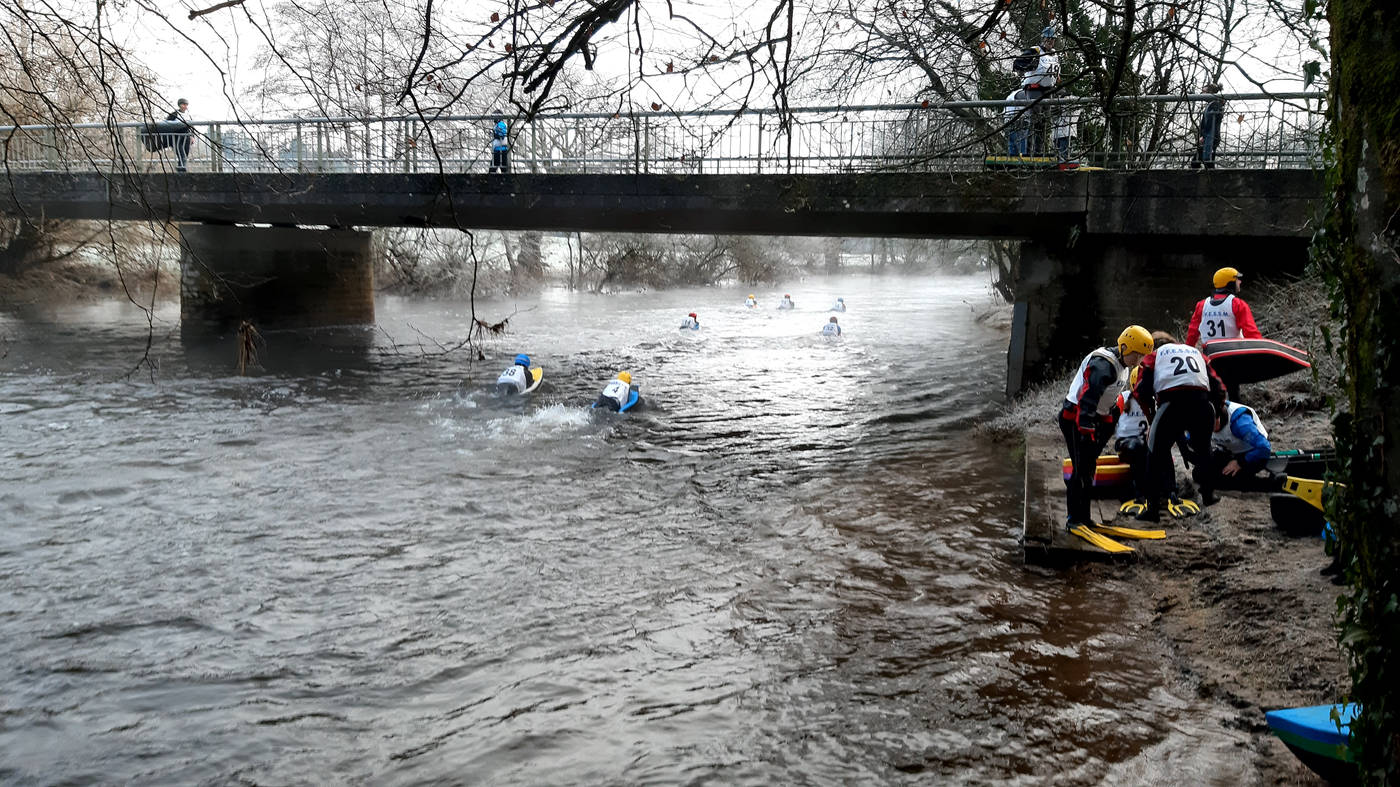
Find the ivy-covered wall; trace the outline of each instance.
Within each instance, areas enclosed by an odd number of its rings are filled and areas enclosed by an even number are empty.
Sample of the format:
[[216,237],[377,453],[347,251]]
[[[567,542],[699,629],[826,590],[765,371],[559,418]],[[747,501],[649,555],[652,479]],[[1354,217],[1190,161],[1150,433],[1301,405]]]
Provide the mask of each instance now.
[[1331,98],[1333,158],[1328,181],[1332,200],[1327,219],[1315,242],[1315,256],[1328,279],[1343,335],[1332,338],[1344,364],[1344,401],[1339,403],[1335,426],[1345,492],[1332,502],[1332,514],[1349,589],[1339,601],[1340,636],[1349,659],[1353,684],[1352,699],[1363,704],[1363,715],[1351,728],[1366,783],[1400,783],[1400,565],[1400,301],[1400,95],[1400,3],[1395,0],[1330,0],[1326,8],[1331,31]]

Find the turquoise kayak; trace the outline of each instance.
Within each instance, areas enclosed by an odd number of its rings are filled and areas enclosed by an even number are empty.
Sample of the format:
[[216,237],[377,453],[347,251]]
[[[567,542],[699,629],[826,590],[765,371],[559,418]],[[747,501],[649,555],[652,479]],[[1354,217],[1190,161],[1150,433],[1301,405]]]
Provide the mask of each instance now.
[[1357,783],[1358,775],[1349,750],[1349,725],[1359,712],[1359,706],[1353,703],[1337,705],[1323,705],[1270,711],[1266,713],[1266,722],[1271,729],[1305,765],[1333,785]]

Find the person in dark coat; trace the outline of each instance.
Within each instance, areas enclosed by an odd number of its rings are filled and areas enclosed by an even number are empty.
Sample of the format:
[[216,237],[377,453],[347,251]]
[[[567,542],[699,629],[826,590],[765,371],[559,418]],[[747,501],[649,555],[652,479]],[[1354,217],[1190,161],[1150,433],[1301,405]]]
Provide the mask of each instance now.
[[165,121],[184,124],[182,129],[167,133],[171,136],[169,146],[173,149],[176,155],[176,172],[187,172],[187,163],[192,141],[193,130],[189,123],[190,118],[188,110],[189,102],[183,98],[179,98],[177,104],[177,110],[168,114]]
[[1197,161],[1193,162],[1193,168],[1214,168],[1217,152],[1220,144],[1224,107],[1224,101],[1219,95],[1221,87],[1217,82],[1203,87],[1202,91],[1214,97],[1207,103],[1203,112],[1199,128]]

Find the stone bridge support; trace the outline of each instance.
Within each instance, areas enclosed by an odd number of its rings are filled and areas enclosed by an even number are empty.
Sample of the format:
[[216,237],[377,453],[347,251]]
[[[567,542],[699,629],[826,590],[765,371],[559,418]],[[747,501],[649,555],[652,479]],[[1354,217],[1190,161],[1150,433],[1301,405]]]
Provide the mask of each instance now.
[[321,230],[284,227],[256,227],[186,223],[180,227],[182,248],[181,269],[181,311],[182,333],[187,339],[231,334],[242,320],[250,320],[259,330],[373,324],[374,318],[373,262],[370,231],[338,229]]
[[1195,303],[1211,292],[1211,274],[1220,267],[1234,266],[1246,274],[1243,296],[1248,302],[1251,288],[1262,279],[1301,274],[1309,257],[1307,238],[1259,238],[1217,237],[1209,239],[1153,236],[1079,236],[1022,242],[1020,261],[1013,267],[1016,299],[1008,358],[1007,391],[1009,395],[1063,372],[1095,346],[1108,345],[1127,324],[1139,324],[1151,330],[1164,329],[1183,339]]

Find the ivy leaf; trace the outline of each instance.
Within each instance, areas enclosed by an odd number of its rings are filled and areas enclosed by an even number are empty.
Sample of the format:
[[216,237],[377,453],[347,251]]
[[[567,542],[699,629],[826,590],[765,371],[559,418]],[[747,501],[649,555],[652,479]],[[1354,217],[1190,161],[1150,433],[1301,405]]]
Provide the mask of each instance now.
[[1305,63],[1303,67],[1304,81],[1304,88],[1306,89],[1319,78],[1321,70],[1321,63],[1315,60]]

